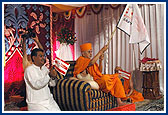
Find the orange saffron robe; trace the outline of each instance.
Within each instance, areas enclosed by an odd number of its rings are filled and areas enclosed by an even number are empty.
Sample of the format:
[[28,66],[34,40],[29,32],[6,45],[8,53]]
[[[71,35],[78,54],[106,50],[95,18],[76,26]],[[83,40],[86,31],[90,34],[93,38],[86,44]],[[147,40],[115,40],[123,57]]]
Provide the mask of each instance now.
[[[124,98],[121,99],[123,100],[127,100],[129,98],[131,99],[132,103],[142,101],[144,101],[144,97],[143,97],[142,93],[139,92],[134,89],[132,93],[129,97]],[[126,94],[128,94],[130,91],[130,79],[128,80],[124,79],[124,89]]]
[[95,80],[98,84],[100,88],[100,90],[101,90],[107,93],[109,92],[114,96],[120,98],[124,98],[126,97],[124,89],[121,81],[118,77],[119,74],[112,74],[114,75],[107,74],[103,74],[99,71],[98,64],[96,63],[93,65],[89,67],[88,66],[91,60],[87,58],[85,58],[81,56],[77,59],[73,74],[75,78],[78,74],[86,69],[87,69],[90,75],[93,76],[94,82]]

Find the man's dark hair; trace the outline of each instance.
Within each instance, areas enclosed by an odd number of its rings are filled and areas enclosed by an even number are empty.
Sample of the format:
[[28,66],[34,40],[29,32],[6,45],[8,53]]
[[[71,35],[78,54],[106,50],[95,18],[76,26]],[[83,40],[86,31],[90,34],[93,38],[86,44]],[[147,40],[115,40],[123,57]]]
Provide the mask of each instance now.
[[36,48],[32,50],[31,55],[32,62],[34,62],[33,57],[33,56],[37,56],[37,52],[41,52],[39,51],[44,52],[43,50],[39,48]]

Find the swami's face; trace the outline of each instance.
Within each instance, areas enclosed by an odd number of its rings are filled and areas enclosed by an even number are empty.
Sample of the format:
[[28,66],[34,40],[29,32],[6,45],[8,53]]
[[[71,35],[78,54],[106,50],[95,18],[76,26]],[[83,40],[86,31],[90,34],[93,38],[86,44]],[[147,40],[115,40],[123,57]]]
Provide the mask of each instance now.
[[91,59],[92,55],[92,48],[91,50],[83,51],[82,54],[83,57]]

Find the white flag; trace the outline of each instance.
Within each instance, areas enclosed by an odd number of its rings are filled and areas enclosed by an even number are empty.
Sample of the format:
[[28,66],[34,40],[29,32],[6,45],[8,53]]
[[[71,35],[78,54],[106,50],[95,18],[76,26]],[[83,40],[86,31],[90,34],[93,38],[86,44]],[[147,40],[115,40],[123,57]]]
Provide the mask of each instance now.
[[55,69],[61,74],[65,76],[68,69],[70,65],[70,64],[61,59],[57,57],[56,57],[54,62],[53,65],[55,65]]
[[145,49],[150,45],[150,42],[146,27],[145,26],[141,15],[140,10],[137,4],[128,4],[125,9],[117,25],[117,28],[121,29],[123,31],[130,36],[130,40],[129,43],[138,43],[139,45],[141,55]]

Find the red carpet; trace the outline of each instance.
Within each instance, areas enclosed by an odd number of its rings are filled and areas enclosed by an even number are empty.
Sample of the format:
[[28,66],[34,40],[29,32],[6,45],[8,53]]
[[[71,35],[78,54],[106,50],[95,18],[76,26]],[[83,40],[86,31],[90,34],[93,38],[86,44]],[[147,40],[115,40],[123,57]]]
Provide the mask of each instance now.
[[23,111],[28,111],[28,108],[26,107],[21,107],[20,110]]
[[[123,106],[122,106],[111,109],[107,110],[108,111],[135,111],[135,104],[128,104]],[[27,111],[27,107],[21,107],[20,110],[23,111]]]
[[123,106],[117,107],[106,111],[135,111],[136,109],[135,108],[135,104],[128,104]]

